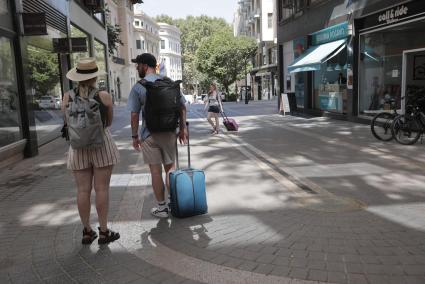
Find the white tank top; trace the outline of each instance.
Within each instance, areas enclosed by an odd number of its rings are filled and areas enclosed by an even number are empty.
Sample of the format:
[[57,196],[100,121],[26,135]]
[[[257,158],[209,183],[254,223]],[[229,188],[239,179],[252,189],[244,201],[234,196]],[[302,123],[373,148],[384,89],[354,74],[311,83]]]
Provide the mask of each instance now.
[[219,106],[218,96],[217,92],[213,92],[212,94],[208,95],[208,100],[209,106]]

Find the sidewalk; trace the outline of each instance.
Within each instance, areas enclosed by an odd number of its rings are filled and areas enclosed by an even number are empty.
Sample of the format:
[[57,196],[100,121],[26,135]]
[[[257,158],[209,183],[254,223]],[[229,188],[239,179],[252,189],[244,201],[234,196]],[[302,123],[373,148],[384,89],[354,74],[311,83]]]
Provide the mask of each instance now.
[[[213,137],[207,135],[206,121],[197,119],[195,108],[191,115],[192,159],[196,167],[205,169],[207,174],[209,214],[192,218],[159,220],[150,216],[149,210],[154,204],[148,171],[140,156],[135,154],[121,125],[114,133],[121,155],[121,162],[114,170],[110,193],[110,217],[112,229],[121,232],[121,239],[105,248],[99,248],[97,242],[86,248],[80,244],[82,227],[77,213],[74,182],[65,165],[66,142],[59,139],[41,148],[39,156],[23,161],[0,173],[0,283],[246,283],[425,283],[425,225],[418,216],[425,212],[422,193],[416,195],[416,202],[400,203],[398,211],[390,212],[401,220],[410,220],[409,224],[392,222],[378,211],[371,211],[364,199],[321,186],[316,179],[307,179],[279,157],[282,152],[274,143],[260,150],[266,139],[285,142],[278,134],[285,127],[291,138],[304,142],[292,146],[311,149],[306,137],[314,144],[313,137],[299,130],[302,120],[291,121],[284,117],[266,116],[256,120],[267,121],[268,129],[257,127],[254,117],[237,117],[244,126],[239,134],[223,134]],[[184,149],[180,147],[182,163],[185,164]],[[348,147],[344,151],[357,153],[356,149]],[[313,129],[327,136],[321,127]],[[96,224],[95,208],[91,223]],[[357,133],[366,133],[354,125]],[[338,137],[347,143],[356,143],[353,141]]]

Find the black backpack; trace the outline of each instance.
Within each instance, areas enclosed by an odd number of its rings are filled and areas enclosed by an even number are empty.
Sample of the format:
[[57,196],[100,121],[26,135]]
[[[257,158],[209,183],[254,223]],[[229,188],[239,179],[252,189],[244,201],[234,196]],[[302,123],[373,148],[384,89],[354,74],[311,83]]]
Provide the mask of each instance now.
[[181,81],[174,81],[166,77],[161,78],[153,82],[147,81],[143,79],[138,82],[146,88],[146,100],[143,113],[146,124],[146,126],[150,132],[162,132],[175,131],[178,126],[180,111],[180,101],[181,97],[180,86]]

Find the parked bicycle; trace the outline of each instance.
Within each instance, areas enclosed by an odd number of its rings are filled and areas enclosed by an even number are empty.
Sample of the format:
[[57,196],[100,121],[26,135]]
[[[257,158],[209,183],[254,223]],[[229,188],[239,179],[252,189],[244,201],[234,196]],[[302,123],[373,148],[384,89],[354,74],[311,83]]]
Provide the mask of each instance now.
[[375,138],[379,140],[385,141],[389,141],[393,139],[393,135],[391,130],[391,126],[394,120],[398,115],[396,106],[395,99],[392,98],[385,101],[390,104],[390,110],[393,112],[388,112],[384,111],[379,113],[375,115],[371,122],[371,131]]
[[423,97],[415,98],[414,97],[414,101],[410,104],[406,106],[405,114],[397,116],[393,121],[391,127],[391,131],[394,138],[401,144],[406,145],[410,145],[415,144],[418,140],[425,132],[425,116],[424,112],[425,106],[425,97],[421,96]]

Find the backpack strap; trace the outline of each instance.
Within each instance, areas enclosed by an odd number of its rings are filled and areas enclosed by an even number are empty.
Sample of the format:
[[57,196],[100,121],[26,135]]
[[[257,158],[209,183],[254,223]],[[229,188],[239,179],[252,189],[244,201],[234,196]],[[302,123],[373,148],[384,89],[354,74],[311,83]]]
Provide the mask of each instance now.
[[75,100],[76,94],[74,90],[75,89],[71,89],[70,91],[69,89],[69,95],[70,99],[69,101],[71,102]]
[[88,98],[90,99],[94,99],[95,96],[99,94],[98,93],[101,91],[99,89],[95,88],[94,89],[93,88],[89,94]]
[[143,86],[144,86],[149,82],[147,80],[143,79],[142,79],[137,82]]

